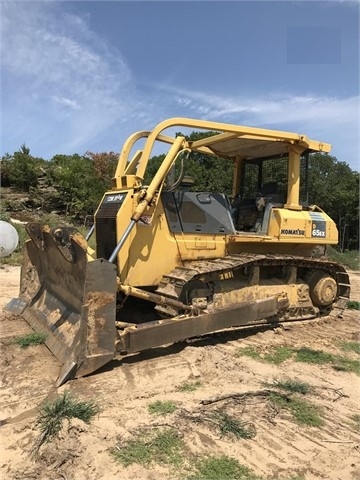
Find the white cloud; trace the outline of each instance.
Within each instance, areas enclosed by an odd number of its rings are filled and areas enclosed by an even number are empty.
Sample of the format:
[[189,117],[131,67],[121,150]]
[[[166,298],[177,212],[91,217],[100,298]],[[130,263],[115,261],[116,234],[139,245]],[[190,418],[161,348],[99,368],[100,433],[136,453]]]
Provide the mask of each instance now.
[[271,95],[267,98],[258,97],[250,98],[233,97],[212,95],[204,93],[191,91],[182,91],[178,89],[174,89],[176,101],[180,106],[185,106],[196,114],[201,115],[205,112],[214,119],[245,116],[252,125],[257,124],[268,125],[282,123],[311,123],[324,120],[338,124],[343,122],[351,124],[359,113],[359,97],[352,97],[343,99],[310,95],[302,95],[304,96],[286,94],[282,95],[278,94]]
[[63,97],[59,97],[55,95],[50,97],[56,102],[65,106],[68,106],[74,109],[76,109],[80,108],[77,102],[68,98]]
[[213,95],[201,92],[183,90],[175,88],[166,87],[168,94],[173,96],[180,110],[186,110],[188,116],[224,122],[293,131],[305,134],[311,138],[333,144],[332,152],[339,160],[348,162],[354,169],[359,169],[360,96],[356,96],[345,98],[325,97],[312,94],[297,95],[285,94],[273,94],[266,97],[258,96],[248,98]]
[[[88,18],[65,12],[61,3],[41,2],[4,2],[2,6],[2,52],[1,61],[3,72],[3,93],[6,89],[7,95],[3,95],[3,108],[6,112],[7,121],[3,129],[3,134],[9,143],[12,137],[16,138],[21,123],[23,129],[27,125],[27,141],[35,145],[42,142],[58,152],[66,142],[66,150],[83,147],[83,142],[101,135],[113,124],[128,115],[130,108],[129,97],[134,95],[133,81],[131,73],[119,51],[115,51],[100,37],[89,30]],[[58,131],[56,137],[52,134],[54,130]]]

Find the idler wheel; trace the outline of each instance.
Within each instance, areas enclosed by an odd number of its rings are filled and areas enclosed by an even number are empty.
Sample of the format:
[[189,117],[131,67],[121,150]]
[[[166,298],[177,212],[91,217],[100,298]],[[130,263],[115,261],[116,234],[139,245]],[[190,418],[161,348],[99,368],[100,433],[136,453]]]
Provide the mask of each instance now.
[[312,277],[310,285],[310,295],[313,302],[316,306],[321,307],[325,307],[331,305],[334,301],[336,297],[337,293],[337,285],[335,279],[323,272],[318,272]]

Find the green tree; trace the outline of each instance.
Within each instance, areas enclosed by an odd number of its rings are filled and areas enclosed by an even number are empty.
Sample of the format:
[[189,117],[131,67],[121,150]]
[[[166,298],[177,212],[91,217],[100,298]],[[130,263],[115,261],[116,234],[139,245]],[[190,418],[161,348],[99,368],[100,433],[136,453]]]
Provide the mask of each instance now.
[[0,162],[0,183],[2,187],[7,187],[11,186],[11,184],[9,176],[9,165],[12,158],[12,156],[8,153],[6,153],[1,157]]
[[349,165],[345,162],[336,160],[336,157],[325,154],[317,153],[310,156],[309,163],[309,179],[310,203],[320,206],[337,224],[339,231],[339,245],[341,250],[354,248],[358,248],[359,232],[359,174],[351,169]]
[[103,152],[97,153],[89,151],[85,152],[85,157],[90,159],[93,163],[95,174],[101,181],[103,185],[103,191],[107,190],[111,188],[111,181],[114,176],[115,172],[118,162],[119,154],[112,152]]
[[[194,191],[216,191],[231,194],[232,189],[233,161],[220,158],[215,155],[210,155],[199,152],[191,152],[188,156],[183,155],[183,174],[194,178],[195,182],[191,189]],[[148,185],[160,166],[166,155],[162,154],[150,159],[145,173],[144,184]],[[217,134],[217,132],[192,132],[189,136],[185,136],[188,141],[194,141]],[[181,171],[181,161],[179,156],[175,164],[175,178],[177,179]],[[177,132],[177,136],[182,134]]]
[[22,191],[29,192],[30,188],[38,186],[38,176],[41,170],[46,164],[45,159],[34,157],[30,154],[30,150],[24,143],[17,152],[16,150],[13,155],[6,154],[1,160],[1,174],[2,184],[12,186]]
[[[205,191],[222,192],[230,195],[232,191],[233,163],[231,160],[219,158],[215,155],[209,155],[199,152],[191,152],[185,166],[186,174],[194,177],[195,183],[192,190]],[[217,134],[219,132],[193,132],[188,136],[186,137],[188,141],[194,141]]]
[[155,175],[166,155],[162,154],[161,155],[155,156],[149,159],[148,165],[147,166],[144,177],[144,185],[149,185],[149,184]]
[[92,214],[96,208],[104,191],[104,186],[102,180],[96,173],[94,163],[92,159],[86,156],[81,156],[77,154],[71,155],[55,155],[50,162],[49,169],[54,183],[60,192],[67,207],[67,214],[76,215]]

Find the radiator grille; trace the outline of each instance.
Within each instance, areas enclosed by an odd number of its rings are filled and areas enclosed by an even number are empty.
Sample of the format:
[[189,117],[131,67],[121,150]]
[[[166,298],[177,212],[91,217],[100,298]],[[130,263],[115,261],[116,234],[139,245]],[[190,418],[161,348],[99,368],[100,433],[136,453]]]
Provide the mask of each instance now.
[[110,194],[105,196],[103,201],[98,210],[95,217],[96,254],[97,258],[109,259],[117,244],[116,227],[116,216],[125,198],[126,194]]

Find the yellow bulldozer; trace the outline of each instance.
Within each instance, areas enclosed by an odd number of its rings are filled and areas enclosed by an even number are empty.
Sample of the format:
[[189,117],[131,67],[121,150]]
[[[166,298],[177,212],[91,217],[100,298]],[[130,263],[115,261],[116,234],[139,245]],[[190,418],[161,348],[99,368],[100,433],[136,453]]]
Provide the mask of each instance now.
[[[293,321],[303,321],[329,315],[339,316],[346,306],[350,291],[349,279],[344,267],[329,260],[324,256],[326,245],[338,243],[336,223],[318,206],[309,204],[308,189],[309,154],[316,152],[330,152],[331,145],[294,133],[184,118],[172,118],[158,124],[153,130],[134,133],[124,143],[112,183],[112,190],[105,193],[94,215],[94,223],[86,238],[70,226],[54,228],[38,223],[27,223],[28,239],[25,244],[19,297],[10,302],[7,309],[24,317],[34,330],[46,334],[46,345],[61,363],[58,386],[70,379],[90,374],[117,356],[141,351],[228,328],[261,324],[270,325]],[[195,191],[196,179],[187,176],[186,165],[193,154],[219,157],[233,165],[232,196],[218,191]],[[146,174],[159,143],[167,152],[151,181],[145,182]],[[202,133],[197,140],[190,141],[186,135],[168,133],[188,129]],[[96,249],[87,245],[91,236]]]

